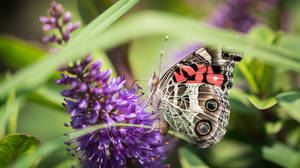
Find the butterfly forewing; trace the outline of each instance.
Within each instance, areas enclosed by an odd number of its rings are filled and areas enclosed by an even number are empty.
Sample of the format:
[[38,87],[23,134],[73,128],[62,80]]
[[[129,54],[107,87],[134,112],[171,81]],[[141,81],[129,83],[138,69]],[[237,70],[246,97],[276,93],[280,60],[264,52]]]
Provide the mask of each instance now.
[[241,55],[236,53],[226,51],[219,48],[214,48],[204,47],[206,48],[201,48],[186,57],[172,67],[162,76],[160,84],[160,88],[166,87],[167,85],[179,83],[185,83],[187,84],[192,83],[209,84],[214,85],[222,89],[227,96],[229,92],[233,85],[233,69],[236,63],[242,59]]

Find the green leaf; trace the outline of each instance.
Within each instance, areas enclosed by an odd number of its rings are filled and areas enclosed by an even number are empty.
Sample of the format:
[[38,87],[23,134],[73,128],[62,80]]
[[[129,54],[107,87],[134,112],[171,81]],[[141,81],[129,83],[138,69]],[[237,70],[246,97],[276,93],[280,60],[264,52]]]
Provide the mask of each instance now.
[[272,43],[273,44],[278,47],[279,47],[281,42],[282,36],[282,32],[280,31],[278,31],[274,36]]
[[298,34],[284,34],[284,36],[282,38],[281,46],[282,48],[286,48],[288,49],[299,53],[300,51],[299,43],[300,35]]
[[289,168],[299,168],[300,166],[300,154],[298,154],[298,158],[296,163]]
[[0,54],[1,64],[3,64],[11,68],[17,69],[29,64],[39,59],[45,54],[45,50],[42,47],[32,43],[23,41],[14,37],[4,36],[0,36]]
[[259,156],[258,157],[256,151],[255,153],[255,148],[249,143],[242,142],[236,139],[225,138],[229,135],[226,136],[226,137],[215,146],[211,149],[210,153],[205,156],[209,157],[207,158],[210,162],[212,168],[216,167],[225,168],[237,168],[256,167],[260,167],[254,165],[257,164]]
[[[5,167],[10,165],[16,161],[18,159],[31,154],[36,150],[36,148],[40,146],[40,141],[37,139],[31,136],[22,134],[13,134],[5,137],[0,141],[0,167]],[[24,165],[24,167],[31,167],[38,164],[40,157],[32,160],[32,164],[31,164],[27,166]]]
[[262,154],[263,158],[267,160],[277,164],[284,167],[290,167],[294,165],[297,161],[297,156],[299,153],[299,152],[292,149],[288,146],[284,144],[278,143],[276,143],[271,146],[266,146],[262,148]]
[[66,141],[66,138],[62,136],[59,137],[53,140],[49,141],[45,143],[40,147],[38,148],[33,152],[29,153],[29,154],[22,157],[15,162],[12,167],[15,168],[26,168],[31,166],[32,165],[43,156],[44,157],[48,156],[49,155],[58,149],[64,146],[64,141]]
[[284,108],[288,115],[290,116],[297,121],[300,122],[300,92],[298,91],[291,91],[289,92],[285,92],[278,95],[277,96],[276,98],[280,106]]
[[182,148],[179,150],[180,162],[182,167],[187,168],[208,168],[208,166],[198,157],[186,148]]
[[247,36],[251,39],[263,42],[267,44],[271,44],[274,40],[274,34],[272,30],[272,29],[269,28],[264,26],[258,26],[251,29],[251,30],[248,34]]
[[75,165],[78,165],[79,164],[77,160],[67,160],[65,161],[61,163],[60,163],[53,168],[69,168]]
[[277,101],[275,97],[268,98],[264,99],[261,99],[254,95],[250,95],[249,94],[248,99],[251,103],[254,106],[258,109],[260,110],[264,110],[269,109],[273,107],[277,104]]
[[63,99],[61,95],[60,96],[60,91],[63,89],[53,88],[55,87],[45,86],[45,85],[42,87],[37,89],[28,96],[28,100],[29,100],[40,103],[46,105],[56,108],[61,109],[59,110],[63,109],[62,105]]
[[267,122],[265,123],[266,131],[268,134],[274,134],[278,133],[281,129],[283,125],[283,122],[282,121],[278,121],[274,123],[272,122]]
[[26,106],[23,106],[22,110],[19,115],[18,124],[18,132],[23,132],[30,135],[34,135],[36,137],[43,143],[52,139],[67,132],[69,132],[73,130],[69,127],[65,127],[63,123],[69,122],[70,118],[69,114],[65,113],[66,109],[59,108],[55,108],[35,103],[30,101],[26,101]]
[[111,0],[77,0],[78,4],[79,11],[82,19],[84,23],[88,23],[98,16],[100,14],[113,5],[113,1]]
[[246,61],[245,63],[245,59],[244,59],[238,64],[237,65],[237,66],[241,72],[248,82],[250,87],[251,91],[256,94],[259,93],[259,87],[257,83],[255,78],[254,73],[252,73],[248,67]]
[[16,94],[14,90],[13,89],[10,93],[5,105],[0,112],[0,138],[4,137],[5,133],[14,133],[16,130],[17,124],[17,120],[20,103],[20,99],[16,99],[15,94]]
[[[46,80],[48,75],[63,62],[81,58],[95,49],[98,48],[105,50],[135,38],[147,35],[149,36],[154,34],[167,35],[176,37],[193,42],[199,42],[200,40],[212,45],[216,45],[231,46],[232,48],[236,48],[248,55],[251,55],[271,64],[287,69],[292,69],[300,72],[300,57],[296,53],[265,44],[258,41],[248,39],[242,35],[226,30],[222,30],[215,28],[209,26],[196,20],[175,15],[168,14],[160,12],[151,12],[139,13],[123,20],[112,26],[101,35],[100,34],[113,22],[138,2],[137,0],[125,1],[127,0],[119,1],[120,2],[126,2],[119,10],[114,8],[115,12],[108,10],[101,15],[92,22],[84,29],[60,52],[35,63],[29,67],[20,71],[12,77],[12,81],[5,80],[0,86],[1,98],[7,95],[7,90],[12,87],[16,87],[18,89],[32,89],[37,82],[35,81],[41,82]],[[184,29],[182,29],[182,25],[186,25]],[[110,8],[111,9],[116,5],[119,3],[117,3]],[[138,29],[135,27],[139,25]]]

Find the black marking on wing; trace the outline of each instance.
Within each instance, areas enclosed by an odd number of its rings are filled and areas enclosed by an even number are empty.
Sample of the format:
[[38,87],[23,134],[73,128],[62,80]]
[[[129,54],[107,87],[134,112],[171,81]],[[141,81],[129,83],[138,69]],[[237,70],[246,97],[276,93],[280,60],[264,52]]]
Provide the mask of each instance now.
[[240,62],[242,59],[242,57],[238,56],[234,56],[233,60],[237,62]]
[[187,72],[182,69],[182,74],[183,72],[184,77],[189,78],[190,77]]
[[196,64],[191,64],[190,67],[192,67],[195,72],[199,69],[198,68]]
[[192,77],[187,78],[188,81],[195,81],[195,75],[190,76]]
[[172,77],[173,81],[177,83],[177,81],[174,75]]
[[222,72],[221,67],[222,66],[212,66],[212,69],[215,74],[220,74]]

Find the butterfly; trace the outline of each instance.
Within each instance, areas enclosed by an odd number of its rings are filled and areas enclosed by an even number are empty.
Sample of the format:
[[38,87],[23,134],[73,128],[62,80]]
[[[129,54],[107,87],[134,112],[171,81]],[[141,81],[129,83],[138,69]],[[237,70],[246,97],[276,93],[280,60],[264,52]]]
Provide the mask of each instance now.
[[165,72],[160,79],[154,72],[151,82],[150,101],[154,111],[158,118],[161,132],[165,134],[170,127],[179,133],[187,137],[195,145],[203,148],[213,146],[221,140],[225,134],[227,129],[230,112],[230,107],[227,97],[233,85],[233,72],[234,66],[243,59],[241,54],[222,49],[221,47],[201,47],[181,60]]

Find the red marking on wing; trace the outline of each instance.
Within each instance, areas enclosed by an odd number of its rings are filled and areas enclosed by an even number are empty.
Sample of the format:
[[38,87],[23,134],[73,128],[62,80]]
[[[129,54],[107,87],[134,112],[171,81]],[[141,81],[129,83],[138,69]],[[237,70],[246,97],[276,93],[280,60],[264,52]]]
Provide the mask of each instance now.
[[[175,72],[174,74],[175,78],[178,83],[186,81],[186,83],[196,83],[205,84],[206,82],[203,82],[204,77],[206,77],[206,78],[207,83],[212,84],[220,88],[224,80],[224,76],[220,74],[215,74],[212,68],[212,66],[206,66],[203,64],[199,64],[197,65],[198,69],[195,73],[195,71],[192,67],[188,66],[181,66],[180,68],[180,72],[178,73]],[[195,75],[195,79],[193,80],[188,80],[187,77],[185,77],[182,71],[185,71],[190,77],[194,75]]]
[[208,66],[207,69],[207,74],[214,74],[214,73],[211,66]]
[[189,76],[191,76],[195,74],[195,72],[193,68],[189,66],[183,66],[182,65],[181,70],[183,70],[188,73]]
[[198,68],[197,72],[199,73],[203,73],[202,74],[206,72],[207,68],[204,64],[199,64],[197,66]]
[[181,71],[180,70],[180,74],[174,73],[174,75],[177,83],[178,82],[182,82],[186,80],[186,76],[185,78]]
[[223,83],[224,79],[224,76],[220,74],[215,74],[211,66],[210,65],[207,69],[207,72],[206,79],[208,83],[213,84],[221,88],[221,86],[219,86]]
[[181,66],[180,69],[180,74],[179,74],[175,72],[174,75],[177,82],[181,82],[186,81],[187,78],[185,77],[182,71],[183,70],[190,76],[194,75],[195,73],[194,69],[192,67],[186,66]]

